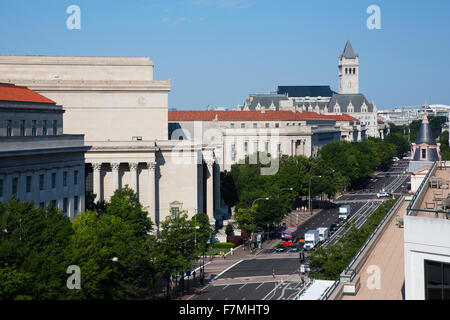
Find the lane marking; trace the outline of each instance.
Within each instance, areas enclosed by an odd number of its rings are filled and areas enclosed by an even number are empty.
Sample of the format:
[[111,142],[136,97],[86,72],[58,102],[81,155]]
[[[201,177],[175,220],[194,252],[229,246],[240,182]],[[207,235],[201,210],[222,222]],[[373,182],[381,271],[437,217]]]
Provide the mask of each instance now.
[[237,290],[240,290],[248,284],[246,283]]
[[212,279],[211,281],[215,281],[216,280],[223,274],[243,261],[245,260],[242,259],[240,260],[224,270]]
[[255,290],[259,289],[261,286],[265,284],[265,282],[262,282]]

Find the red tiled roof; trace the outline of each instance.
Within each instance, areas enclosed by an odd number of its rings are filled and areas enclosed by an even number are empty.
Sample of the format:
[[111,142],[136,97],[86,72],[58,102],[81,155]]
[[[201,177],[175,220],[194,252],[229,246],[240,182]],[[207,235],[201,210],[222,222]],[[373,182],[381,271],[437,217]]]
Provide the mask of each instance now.
[[216,119],[219,121],[269,121],[312,120],[346,121],[358,121],[357,119],[348,115],[324,115],[312,112],[273,111],[264,111],[266,112],[256,111],[168,111],[168,121],[212,121]]
[[26,87],[19,86],[13,85],[15,84],[0,83],[0,101],[28,102],[41,103],[55,104],[57,103],[31,90]]

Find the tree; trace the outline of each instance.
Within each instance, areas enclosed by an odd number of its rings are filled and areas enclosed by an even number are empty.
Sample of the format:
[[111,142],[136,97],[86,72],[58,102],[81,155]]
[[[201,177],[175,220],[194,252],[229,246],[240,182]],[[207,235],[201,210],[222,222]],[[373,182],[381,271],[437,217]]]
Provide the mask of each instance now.
[[66,253],[72,232],[70,220],[60,211],[50,207],[43,209],[34,207],[33,202],[26,202],[20,203],[15,197],[4,204],[0,204],[0,290],[2,299],[21,299],[25,298],[40,299],[64,299],[67,293],[66,282],[67,278],[66,269],[69,264],[66,258]]
[[197,251],[194,243],[195,231],[195,223],[189,218],[185,212],[181,212],[178,216],[168,216],[161,224],[161,230],[158,236],[157,243],[152,247],[153,257],[153,261],[157,270],[159,275],[166,279],[167,287],[167,293],[169,299],[169,288],[172,276],[178,277],[179,275],[183,275],[185,271],[190,270],[197,257]]
[[402,157],[403,155],[407,154],[410,148],[410,145],[406,137],[399,133],[391,133],[386,136],[385,141],[386,142],[395,145],[397,150],[397,155],[398,157]]
[[[136,225],[129,220],[124,220],[121,216],[109,214],[99,215],[95,212],[88,211],[77,216],[73,224],[74,233],[71,239],[71,245],[68,254],[71,264],[79,266],[81,270],[82,289],[70,291],[71,298],[82,299],[126,299],[135,298],[147,290],[151,283],[149,277],[152,272],[152,266],[150,260],[150,248],[153,238],[148,235],[136,235]],[[117,261],[112,260],[117,257]]]
[[233,219],[235,220],[238,225],[240,229],[245,231],[247,235],[251,234],[251,233],[257,226],[255,220],[256,212],[258,205],[259,204],[255,204],[254,206],[248,209],[242,208],[237,209],[237,210],[234,215]]
[[143,235],[147,234],[152,231],[153,222],[148,218],[148,212],[144,210],[138,199],[137,194],[127,185],[125,188],[116,190],[114,194],[111,198],[109,203],[106,208],[106,214],[116,216],[121,218],[125,221],[130,223],[133,227],[137,235]]

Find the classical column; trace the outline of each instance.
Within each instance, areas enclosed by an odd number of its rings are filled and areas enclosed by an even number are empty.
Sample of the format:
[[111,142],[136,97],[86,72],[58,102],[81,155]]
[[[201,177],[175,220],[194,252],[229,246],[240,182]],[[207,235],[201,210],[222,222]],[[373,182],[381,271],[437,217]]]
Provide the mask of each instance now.
[[120,163],[111,163],[112,174],[113,186],[113,192],[114,192],[119,189],[119,173]]
[[138,195],[137,185],[138,187],[137,175],[138,163],[129,163],[130,173],[131,175],[130,186]]
[[362,131],[358,130],[357,140],[358,142],[361,141],[361,132]]
[[95,202],[101,201],[101,163],[94,163],[92,164],[93,172],[93,191],[95,195]]
[[218,212],[220,210],[221,204],[220,182],[220,168],[218,164],[216,163],[214,166],[214,198],[215,208]]
[[208,160],[210,161],[207,161],[208,174],[207,181],[207,212],[210,222],[211,223],[215,222],[214,215],[214,188],[213,181],[214,171],[213,173],[214,161],[212,160]]
[[148,193],[149,201],[150,217],[153,223],[156,225],[156,194],[155,189],[156,191],[156,187],[155,182],[156,184],[155,174],[156,166],[157,166],[156,162],[149,162],[148,164],[147,162],[148,172],[148,177],[149,195]]
[[291,144],[292,148],[292,156],[296,156],[296,142],[294,139]]

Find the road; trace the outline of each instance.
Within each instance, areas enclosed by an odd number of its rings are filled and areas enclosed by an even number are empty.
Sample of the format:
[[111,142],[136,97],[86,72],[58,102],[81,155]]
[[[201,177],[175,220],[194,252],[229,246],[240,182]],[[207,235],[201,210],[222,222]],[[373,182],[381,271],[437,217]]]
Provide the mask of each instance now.
[[[272,249],[264,249],[256,257],[239,261],[217,275],[211,283],[191,299],[198,300],[291,300],[302,290],[303,286],[297,275],[300,265],[298,253],[277,253]],[[393,194],[404,194],[407,190],[407,181],[408,175],[404,173],[408,166],[408,161],[399,161],[391,167],[388,171],[379,173],[375,176],[374,180],[353,193],[343,195],[334,201],[337,205],[348,204],[351,208],[351,214],[349,221],[355,224],[357,228],[361,228],[367,220],[367,217],[387,199],[378,199],[375,194],[382,189]],[[299,237],[304,236],[305,231],[322,227],[328,227],[338,220],[338,207],[322,210],[303,223],[299,227]],[[349,230],[342,225],[323,246],[328,246],[334,243]],[[275,270],[275,279],[272,275],[272,270]]]

